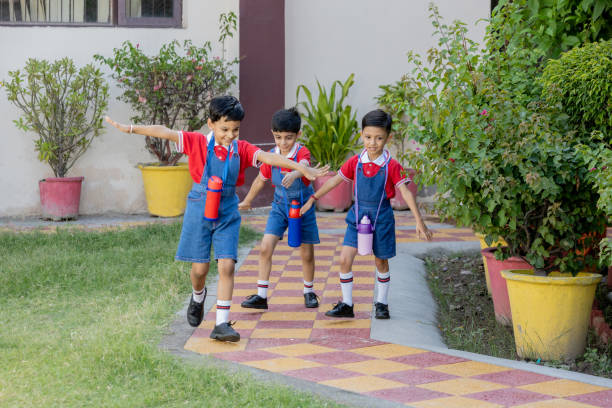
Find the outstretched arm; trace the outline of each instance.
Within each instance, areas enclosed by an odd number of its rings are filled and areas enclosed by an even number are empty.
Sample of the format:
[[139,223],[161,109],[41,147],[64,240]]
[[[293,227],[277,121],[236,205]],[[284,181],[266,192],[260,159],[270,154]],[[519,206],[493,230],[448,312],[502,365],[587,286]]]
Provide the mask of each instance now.
[[315,201],[315,200],[320,198],[326,194],[337,186],[342,182],[345,181],[339,174],[337,174],[325,182],[321,188],[317,190],[313,196],[309,197],[309,199],[305,202],[300,211],[301,216],[302,215],[307,212],[311,208]]
[[106,116],[105,119],[108,123],[115,127],[119,130],[126,133],[133,133],[157,138],[166,139],[178,143],[179,139],[178,132],[170,129],[162,125],[134,125],[132,124],[128,125],[119,123]]
[[249,191],[245,197],[243,201],[238,204],[238,210],[247,210],[251,209],[251,205],[252,201],[259,193],[263,188],[265,184],[266,180],[262,178],[261,172],[253,182],[251,186]]
[[408,189],[405,184],[401,184],[396,188],[400,193],[408,205],[415,218],[416,222],[416,229],[417,237],[421,239],[425,238],[428,241],[432,239],[433,233],[428,229],[423,220],[417,205],[414,195]]
[[289,168],[300,172],[311,181],[327,173],[329,166],[327,165],[322,167],[318,166],[314,167],[309,167],[275,153],[260,151],[258,154],[257,159],[263,163],[278,167]]

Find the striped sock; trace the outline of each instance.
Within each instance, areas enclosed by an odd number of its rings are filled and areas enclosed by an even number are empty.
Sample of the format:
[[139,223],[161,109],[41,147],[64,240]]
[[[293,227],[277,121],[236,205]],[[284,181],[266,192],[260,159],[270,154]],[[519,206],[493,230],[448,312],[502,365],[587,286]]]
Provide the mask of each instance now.
[[257,283],[258,296],[262,297],[263,298],[267,298],[267,292],[269,284],[269,280],[258,280]]
[[217,300],[216,322],[216,326],[217,325],[228,322],[229,320],[229,315],[231,303],[231,300]]
[[303,292],[304,294],[308,293],[313,292],[313,285],[314,281],[308,282],[304,280],[304,285]]
[[377,279],[376,283],[377,293],[377,302],[385,304],[388,304],[388,294],[390,283],[390,272],[380,273],[377,269],[376,273]]
[[340,279],[343,301],[346,305],[352,306],[353,304],[352,296],[353,282],[353,274],[354,273],[350,272],[346,274],[340,273]]
[[193,289],[193,297],[194,301],[198,303],[202,303],[204,301],[205,295],[205,288],[201,289],[203,290],[197,291],[195,290],[197,289]]

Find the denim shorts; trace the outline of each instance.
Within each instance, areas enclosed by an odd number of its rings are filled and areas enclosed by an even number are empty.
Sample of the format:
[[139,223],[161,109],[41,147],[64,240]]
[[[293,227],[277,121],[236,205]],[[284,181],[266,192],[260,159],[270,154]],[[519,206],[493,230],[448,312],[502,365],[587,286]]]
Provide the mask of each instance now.
[[238,255],[238,243],[241,221],[241,217],[237,208],[238,198],[234,193],[223,197],[221,203],[219,211],[219,219],[215,222],[204,219],[204,214],[206,191],[201,185],[195,184],[188,196],[181,235],[175,259],[180,261],[200,263],[210,263],[211,244],[214,251],[214,259],[222,259],[227,258],[237,260]]
[[[376,257],[380,259],[390,259],[396,255],[395,221],[391,207],[381,208],[379,216],[375,225],[375,229],[373,239],[373,252]],[[342,245],[357,248],[357,234],[354,204],[349,210],[346,218],[347,228]],[[359,220],[366,214],[373,221],[375,217],[377,208],[359,206]]]
[[[271,234],[282,238],[288,226],[288,221],[287,210],[284,204],[280,204],[273,200],[271,212],[269,214],[265,231],[265,234]],[[302,243],[307,244],[319,244],[320,242],[316,220],[314,206],[302,216],[301,225]]]

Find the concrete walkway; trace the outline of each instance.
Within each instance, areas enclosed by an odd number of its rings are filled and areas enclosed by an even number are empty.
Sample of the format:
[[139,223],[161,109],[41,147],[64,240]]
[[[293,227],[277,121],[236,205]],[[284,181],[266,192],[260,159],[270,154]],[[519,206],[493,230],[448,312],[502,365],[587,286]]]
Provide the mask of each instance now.
[[[186,325],[184,308],[171,325],[172,334],[165,339],[162,347],[192,360],[205,354],[207,363],[219,364],[229,369],[250,371],[255,377],[313,392],[351,406],[378,407],[408,406],[417,407],[530,407],[612,407],[612,380],[530,364],[447,349],[437,328],[436,307],[427,287],[422,257],[430,251],[478,251],[480,243],[470,230],[428,222],[435,233],[434,242],[424,243],[416,239],[413,220],[409,212],[396,213],[398,254],[391,262],[392,282],[389,301],[392,319],[385,321],[373,320],[374,270],[372,257],[357,257],[354,266],[354,298],[356,315],[354,319],[330,319],[323,314],[342,297],[338,281],[338,261],[343,235],[345,214],[319,213],[318,220],[322,243],[316,247],[315,290],[322,299],[318,310],[306,309],[303,305],[300,254],[281,241],[275,253],[269,292],[269,309],[264,312],[241,308],[240,303],[247,295],[255,293],[259,249],[257,245],[241,251],[230,318],[237,321],[236,328],[242,336],[240,343],[222,343],[210,340],[208,336],[214,324],[215,283],[210,281],[206,320],[195,331]],[[171,222],[176,221],[145,216],[88,217],[66,224],[85,229],[132,226],[152,222]],[[0,220],[0,230],[56,229],[57,223],[45,224],[32,219],[16,220]],[[243,214],[244,223],[263,231],[266,210]]]

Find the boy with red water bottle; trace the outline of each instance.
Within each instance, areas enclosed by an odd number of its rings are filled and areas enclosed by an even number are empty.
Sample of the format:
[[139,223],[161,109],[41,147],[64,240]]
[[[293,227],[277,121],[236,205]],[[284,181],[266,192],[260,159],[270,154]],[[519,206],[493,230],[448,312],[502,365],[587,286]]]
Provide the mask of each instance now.
[[[319,304],[313,288],[314,282],[314,244],[320,243],[314,208],[306,212],[299,218],[299,208],[314,192],[309,180],[299,171],[263,164],[260,169],[260,174],[253,183],[246,197],[239,205],[239,209],[250,209],[252,201],[264,186],[267,180],[271,179],[275,187],[274,197],[261,246],[259,261],[259,272],[257,286],[257,294],[251,295],[240,305],[245,308],[268,309],[268,290],[272,261],[272,256],[277,244],[289,226],[289,246],[300,246],[303,272],[303,291],[305,308],[316,308]],[[296,141],[300,135],[301,117],[295,108],[278,110],[272,117],[271,128],[276,146],[271,152],[277,153],[295,162],[310,166],[310,153],[307,148]],[[300,243],[294,233],[301,235]],[[293,229],[294,222],[297,230]]]
[[[188,196],[181,235],[175,259],[192,263],[191,276],[193,292],[187,312],[188,323],[194,327],[200,325],[204,315],[203,307],[206,294],[205,282],[210,264],[210,252],[212,244],[218,264],[219,279],[217,293],[216,325],[209,337],[223,341],[239,342],[240,336],[228,321],[234,283],[234,269],[237,258],[238,241],[241,218],[238,209],[238,198],[235,192],[236,187],[244,184],[244,172],[246,168],[262,163],[290,168],[299,171],[311,180],[325,173],[326,169],[312,168],[273,153],[265,152],[243,140],[238,140],[240,125],[245,110],[234,96],[218,96],[210,101],[208,126],[211,131],[207,136],[199,133],[172,130],[160,125],[130,125],[120,124],[107,117],[107,121],[121,131],[174,141],[178,151],[189,156],[189,168],[194,184]],[[205,219],[208,195],[207,185],[210,177],[219,177],[223,183],[216,220]]]

